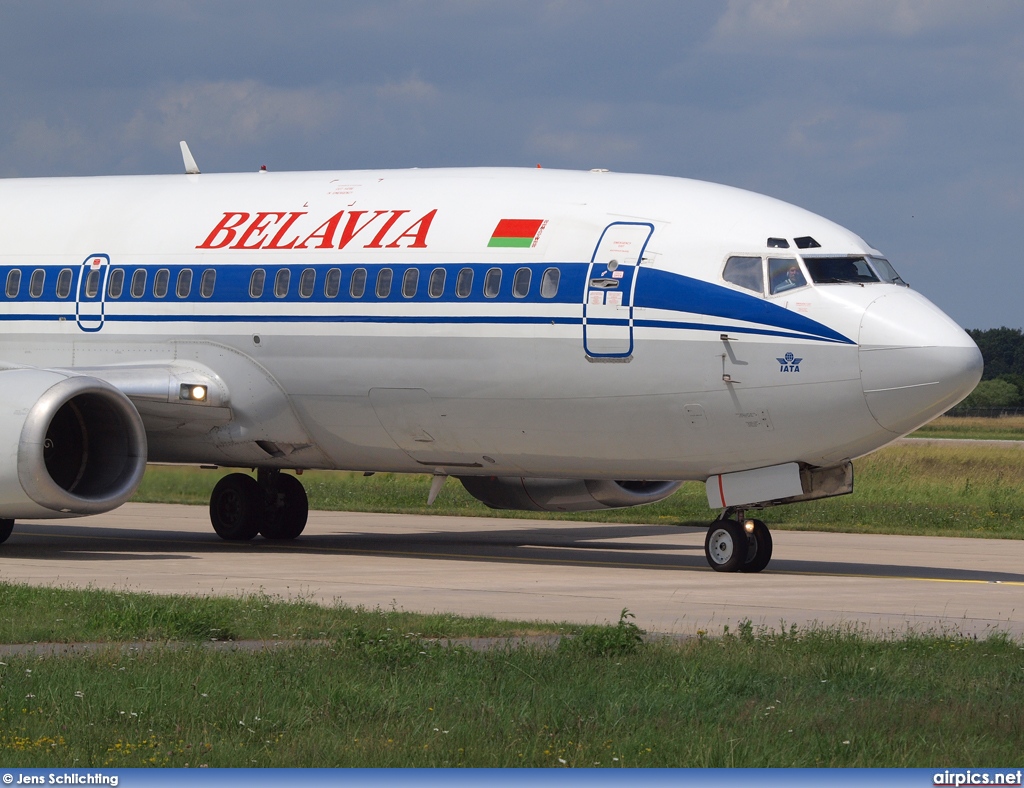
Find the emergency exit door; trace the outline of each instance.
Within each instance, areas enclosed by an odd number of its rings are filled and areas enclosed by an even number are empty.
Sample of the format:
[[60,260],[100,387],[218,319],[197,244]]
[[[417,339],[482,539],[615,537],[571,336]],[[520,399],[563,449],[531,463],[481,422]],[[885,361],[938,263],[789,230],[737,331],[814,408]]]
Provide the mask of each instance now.
[[94,254],[84,259],[79,273],[76,300],[76,317],[79,327],[85,331],[99,331],[104,321],[104,303],[107,271],[109,267],[109,256],[105,254]]
[[629,360],[633,351],[633,296],[644,252],[654,228],[652,224],[635,222],[614,222],[604,229],[592,256],[585,287],[583,334],[585,353],[590,359]]

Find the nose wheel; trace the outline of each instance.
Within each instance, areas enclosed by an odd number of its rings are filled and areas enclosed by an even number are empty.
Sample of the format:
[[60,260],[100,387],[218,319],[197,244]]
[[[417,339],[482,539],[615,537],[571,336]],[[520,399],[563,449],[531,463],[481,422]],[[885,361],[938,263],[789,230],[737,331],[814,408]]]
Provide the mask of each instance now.
[[763,521],[743,518],[741,513],[740,520],[727,517],[717,520],[709,527],[705,540],[705,556],[712,569],[719,572],[739,572],[754,573],[762,571],[769,563],[772,553],[772,539],[769,530]]
[[764,522],[757,519],[747,521],[753,524],[753,528],[747,535],[747,542],[748,548],[744,563],[740,566],[739,571],[749,573],[761,572],[768,564],[772,555],[773,546],[771,534]]

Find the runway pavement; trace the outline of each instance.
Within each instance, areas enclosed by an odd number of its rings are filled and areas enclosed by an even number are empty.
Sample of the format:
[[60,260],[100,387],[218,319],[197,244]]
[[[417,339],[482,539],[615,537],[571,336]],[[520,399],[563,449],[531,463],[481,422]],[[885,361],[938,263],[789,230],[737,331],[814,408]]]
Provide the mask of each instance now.
[[237,594],[252,592],[331,603],[528,620],[615,623],[623,607],[635,614],[637,624],[650,632],[718,634],[748,618],[755,626],[850,625],[882,634],[910,630],[981,635],[998,630],[1024,638],[1024,541],[861,535],[774,531],[774,557],[768,570],[756,575],[715,573],[704,562],[704,528],[331,512],[312,512],[305,533],[293,543],[271,543],[259,537],[248,543],[225,543],[212,532],[205,507],[130,503],[106,515],[63,521],[19,521],[11,538],[0,547],[0,580],[41,585],[107,588],[158,593]]

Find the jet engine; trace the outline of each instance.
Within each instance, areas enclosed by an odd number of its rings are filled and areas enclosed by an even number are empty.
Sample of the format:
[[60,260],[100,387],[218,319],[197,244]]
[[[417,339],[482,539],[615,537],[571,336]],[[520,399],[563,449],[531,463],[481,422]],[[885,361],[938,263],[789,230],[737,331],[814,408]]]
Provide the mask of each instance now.
[[0,372],[5,401],[0,406],[0,518],[72,516],[102,513],[122,505],[134,494],[143,476],[147,455],[147,442],[143,423],[133,403],[118,389],[99,379],[46,370],[22,368]]
[[515,477],[480,477],[466,476],[459,478],[466,490],[474,497],[493,509],[540,511],[588,511],[635,506],[660,501],[675,492],[681,485],[681,481],[629,481],[554,479]]

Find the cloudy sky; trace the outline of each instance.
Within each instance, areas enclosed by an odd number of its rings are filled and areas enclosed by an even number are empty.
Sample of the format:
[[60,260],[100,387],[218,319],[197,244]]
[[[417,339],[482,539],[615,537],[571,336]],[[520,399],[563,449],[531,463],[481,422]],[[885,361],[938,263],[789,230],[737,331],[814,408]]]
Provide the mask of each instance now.
[[4,2],[0,9],[0,177],[181,172],[178,141],[186,138],[203,171],[433,166],[506,165],[646,172],[711,180],[767,193],[810,209],[854,230],[888,255],[903,276],[968,329],[1024,325],[1024,5],[1020,0],[742,0],[723,1],[441,0],[178,2]]

